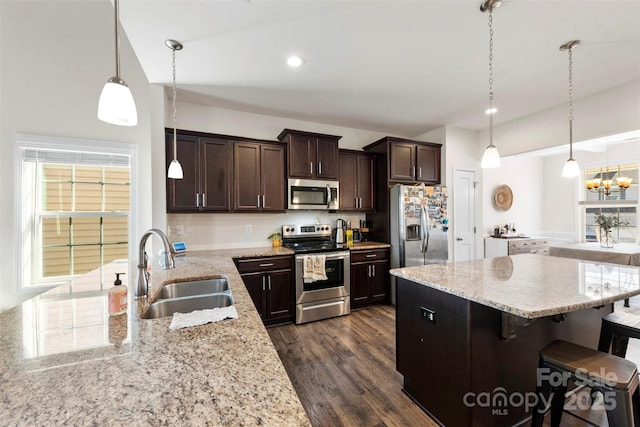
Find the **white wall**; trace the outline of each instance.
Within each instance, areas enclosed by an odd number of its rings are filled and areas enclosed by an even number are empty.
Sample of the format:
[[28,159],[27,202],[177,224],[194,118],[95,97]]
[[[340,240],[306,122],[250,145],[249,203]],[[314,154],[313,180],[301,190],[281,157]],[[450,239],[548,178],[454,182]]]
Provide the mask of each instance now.
[[[640,81],[636,81],[612,90],[587,97],[574,99],[574,120],[573,125],[574,141],[580,141],[640,129]],[[506,123],[494,126],[494,142],[502,156],[520,153],[567,144],[569,136],[567,112],[567,104],[559,106]],[[488,129],[481,132],[480,141],[488,141]]]
[[[0,74],[1,107],[0,138],[0,197],[5,203],[0,224],[0,271],[2,275],[0,282],[0,309],[10,307],[33,295],[25,293],[17,294],[19,264],[16,249],[20,226],[13,213],[16,190],[14,159],[14,143],[16,134],[33,134],[130,143],[137,146],[138,162],[133,166],[141,189],[151,188],[151,163],[147,160],[151,154],[150,134],[149,85],[125,36],[121,42],[121,64],[122,76],[129,85],[136,101],[139,118],[138,126],[125,128],[100,122],[96,117],[98,96],[106,80],[115,74],[113,23],[113,8],[110,1],[4,1],[0,1],[0,36],[2,59]],[[133,225],[138,230],[148,229],[151,224],[151,192],[139,191],[134,201],[137,211]]]
[[[543,162],[541,158],[502,158],[501,167],[496,169],[484,169],[483,174],[483,226],[482,233],[491,234],[494,226],[514,222],[518,233],[525,233],[529,235],[540,235],[543,231],[542,216],[543,210],[544,190],[541,184],[543,180]],[[513,205],[508,211],[501,211],[495,208],[493,201],[493,194],[497,186],[507,184],[513,192]]]

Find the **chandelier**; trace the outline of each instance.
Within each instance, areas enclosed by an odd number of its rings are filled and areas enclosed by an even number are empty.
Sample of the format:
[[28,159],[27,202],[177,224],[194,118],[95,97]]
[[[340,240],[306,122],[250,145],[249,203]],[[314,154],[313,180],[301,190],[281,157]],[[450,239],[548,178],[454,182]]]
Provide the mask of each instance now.
[[[613,193],[618,192],[622,193],[630,187],[633,179],[630,177],[622,176],[620,170],[620,166],[619,166],[611,172],[608,166],[604,170],[600,167],[600,172],[592,179],[585,180],[585,185],[587,190],[593,193],[604,194],[604,196],[608,196]],[[617,175],[614,182],[613,176]]]

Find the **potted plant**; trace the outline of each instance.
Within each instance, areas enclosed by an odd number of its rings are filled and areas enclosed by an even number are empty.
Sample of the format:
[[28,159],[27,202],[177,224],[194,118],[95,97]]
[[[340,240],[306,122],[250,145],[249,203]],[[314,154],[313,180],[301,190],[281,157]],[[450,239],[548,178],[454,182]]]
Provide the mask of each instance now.
[[620,217],[616,214],[607,215],[600,213],[595,216],[595,223],[599,226],[600,246],[607,248],[613,248],[613,242],[612,229],[616,227],[627,225],[626,221],[620,220]]
[[281,232],[274,232],[268,236],[268,239],[271,239],[272,243],[272,247],[278,247],[282,246],[282,236]]

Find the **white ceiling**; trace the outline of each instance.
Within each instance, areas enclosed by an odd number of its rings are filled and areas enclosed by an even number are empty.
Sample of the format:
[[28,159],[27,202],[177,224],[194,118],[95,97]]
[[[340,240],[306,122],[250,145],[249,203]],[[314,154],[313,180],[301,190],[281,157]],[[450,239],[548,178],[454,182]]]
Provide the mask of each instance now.
[[[171,52],[163,42],[170,37],[185,44],[176,59],[179,99],[223,107],[411,137],[446,124],[471,129],[484,129],[489,121],[484,113],[488,102],[488,14],[479,11],[480,1],[459,0],[385,1],[357,0],[347,1],[197,0],[120,0],[120,20],[150,83],[171,84]],[[640,79],[640,0],[606,0],[506,0],[494,13],[494,86],[497,124],[568,102],[568,54],[558,47],[571,39],[581,39],[581,45],[574,50],[574,100]],[[292,52],[303,56],[307,63],[299,69],[289,69],[284,60]]]

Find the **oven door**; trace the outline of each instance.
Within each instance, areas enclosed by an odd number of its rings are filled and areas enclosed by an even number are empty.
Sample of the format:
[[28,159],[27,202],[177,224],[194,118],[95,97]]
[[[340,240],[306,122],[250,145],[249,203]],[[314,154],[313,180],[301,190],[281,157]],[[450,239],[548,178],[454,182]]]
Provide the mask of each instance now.
[[337,210],[339,207],[339,195],[338,191],[339,187],[338,181],[305,180],[301,179],[289,179],[288,184],[288,209],[326,210]]
[[309,283],[304,283],[303,277],[304,273],[304,259],[305,255],[296,255],[295,259],[296,261],[295,271],[296,279],[296,304],[348,296],[350,295],[350,251],[342,251],[340,252],[326,252],[321,254],[325,256],[325,271],[327,276],[327,280],[317,281]]

